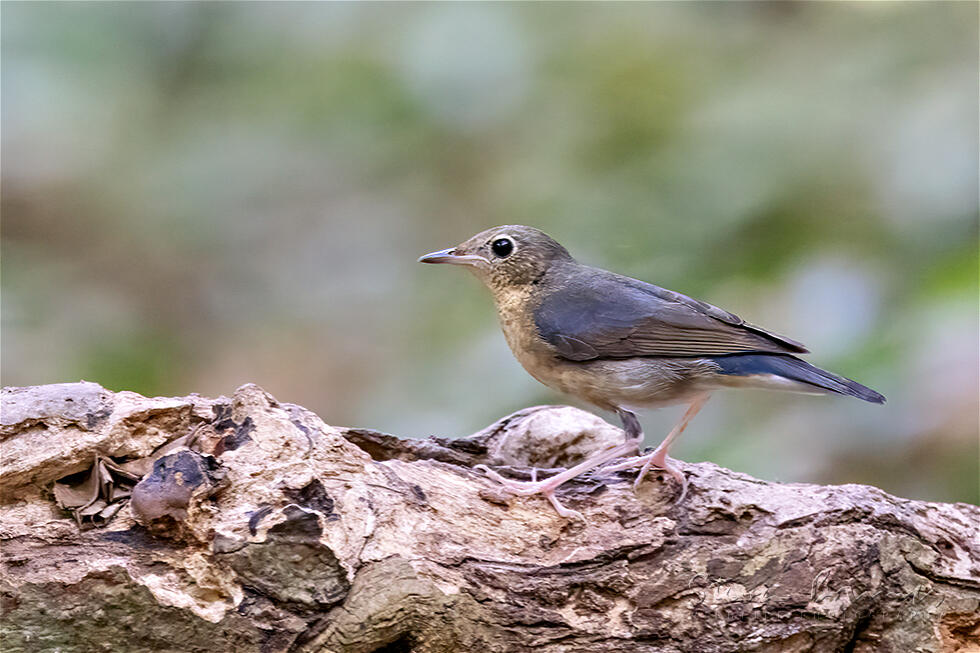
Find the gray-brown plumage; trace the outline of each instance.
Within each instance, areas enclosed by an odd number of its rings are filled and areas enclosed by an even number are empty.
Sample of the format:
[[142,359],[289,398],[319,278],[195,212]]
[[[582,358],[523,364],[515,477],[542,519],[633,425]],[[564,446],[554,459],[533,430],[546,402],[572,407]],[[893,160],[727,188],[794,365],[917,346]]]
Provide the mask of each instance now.
[[811,393],[839,393],[882,404],[884,397],[858,383],[814,367],[793,355],[808,352],[802,344],[747,323],[728,311],[657,286],[576,262],[564,247],[539,230],[521,225],[507,225],[484,231],[456,247],[422,256],[420,262],[466,265],[491,290],[506,340],[523,368],[543,384],[619,414],[627,433],[627,442],[544,481],[523,484],[486,471],[517,494],[543,493],[562,515],[579,515],[559,504],[553,492],[562,483],[587,470],[635,451],[644,437],[634,410],[677,403],[691,404],[683,419],[653,453],[634,458],[607,470],[641,466],[637,485],[651,465],[666,469],[682,484],[681,499],[686,491],[686,478],[667,453],[669,446],[714,390],[725,387],[757,387]]

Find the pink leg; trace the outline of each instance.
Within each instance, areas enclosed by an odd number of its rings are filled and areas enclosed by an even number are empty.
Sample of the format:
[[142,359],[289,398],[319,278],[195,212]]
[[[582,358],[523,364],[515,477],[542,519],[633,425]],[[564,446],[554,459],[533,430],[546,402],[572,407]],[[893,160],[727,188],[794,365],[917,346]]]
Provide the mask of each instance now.
[[697,397],[692,401],[681,420],[657,448],[652,453],[632,458],[616,465],[605,467],[603,471],[616,471],[641,466],[640,470],[634,483],[634,488],[639,486],[650,467],[654,466],[664,469],[681,484],[681,493],[677,500],[678,504],[686,496],[687,488],[687,480],[680,468],[673,464],[667,454],[672,443],[686,428],[689,423],[710,397],[706,394]]
[[[488,476],[500,484],[507,491],[520,496],[528,496],[536,494],[543,494],[562,517],[575,517],[586,521],[583,515],[577,511],[566,508],[561,504],[555,496],[556,489],[566,482],[590,470],[618,457],[634,452],[637,446],[636,441],[630,440],[623,444],[617,445],[600,452],[580,463],[549,478],[539,481],[534,480],[530,482],[507,479],[484,465],[477,465],[473,468],[483,470]],[[531,478],[537,478],[535,473]]]

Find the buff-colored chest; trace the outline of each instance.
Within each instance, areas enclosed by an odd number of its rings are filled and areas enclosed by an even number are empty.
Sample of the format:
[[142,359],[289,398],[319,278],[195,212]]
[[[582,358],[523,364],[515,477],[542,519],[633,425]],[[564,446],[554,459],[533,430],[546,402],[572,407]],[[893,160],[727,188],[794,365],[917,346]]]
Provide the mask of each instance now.
[[539,337],[533,316],[536,303],[528,288],[500,290],[496,295],[495,301],[501,328],[514,355],[528,373],[543,383],[552,387],[557,385],[557,372],[555,366],[553,349]]

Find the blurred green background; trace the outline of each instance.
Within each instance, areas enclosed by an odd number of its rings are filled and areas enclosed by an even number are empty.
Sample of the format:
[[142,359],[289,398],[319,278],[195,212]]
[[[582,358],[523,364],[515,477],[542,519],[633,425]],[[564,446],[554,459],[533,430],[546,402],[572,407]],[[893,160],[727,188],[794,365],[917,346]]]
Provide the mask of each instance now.
[[[285,3],[2,3],[2,382],[7,386],[85,379],[150,395],[229,394],[241,383],[256,382],[282,400],[306,405],[335,425],[358,425],[410,436],[462,436],[526,405],[567,402],[523,373],[505,345],[486,290],[461,270],[418,265],[419,254],[455,244],[496,223],[524,223],[541,227],[581,259],[701,298],[809,345],[811,361],[871,385],[890,399],[883,408],[848,399],[744,391],[717,394],[673,450],[684,461],[706,460],[772,480],[874,484],[912,498],[978,501],[978,5],[974,3],[331,4]],[[649,443],[659,441],[682,410],[674,407],[643,416]]]

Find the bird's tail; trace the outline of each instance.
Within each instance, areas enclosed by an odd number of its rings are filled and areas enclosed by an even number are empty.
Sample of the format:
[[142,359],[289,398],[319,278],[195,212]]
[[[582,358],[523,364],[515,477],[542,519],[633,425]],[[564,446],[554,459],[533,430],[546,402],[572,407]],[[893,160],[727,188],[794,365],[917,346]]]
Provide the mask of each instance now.
[[885,397],[873,390],[861,384],[819,368],[793,356],[781,354],[764,354],[747,353],[710,357],[713,361],[719,365],[721,374],[747,380],[777,377],[822,390],[855,397],[869,402],[881,404],[885,403]]

